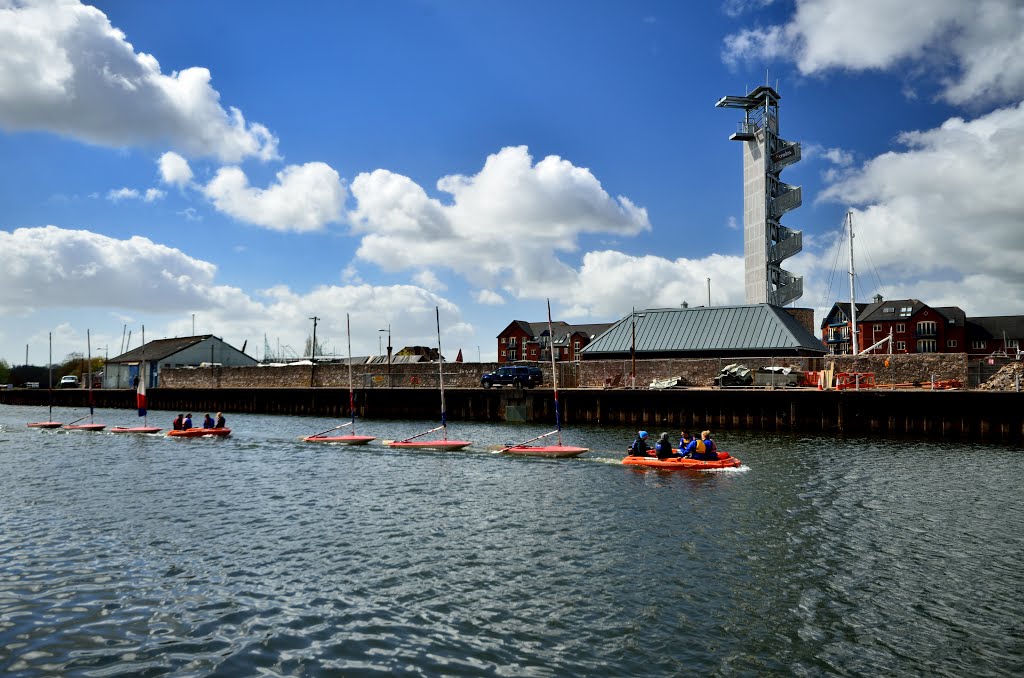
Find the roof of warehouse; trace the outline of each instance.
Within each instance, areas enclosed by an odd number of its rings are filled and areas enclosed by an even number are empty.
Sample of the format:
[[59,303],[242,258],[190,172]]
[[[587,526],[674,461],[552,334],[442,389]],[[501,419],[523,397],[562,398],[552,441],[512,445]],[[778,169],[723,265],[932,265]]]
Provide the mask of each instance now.
[[629,353],[633,344],[633,324],[635,320],[635,346],[637,353],[740,351],[777,350],[782,349],[826,353],[820,339],[815,336],[783,308],[767,304],[680,308],[646,309],[624,317],[582,350],[589,357],[597,357],[601,354]]

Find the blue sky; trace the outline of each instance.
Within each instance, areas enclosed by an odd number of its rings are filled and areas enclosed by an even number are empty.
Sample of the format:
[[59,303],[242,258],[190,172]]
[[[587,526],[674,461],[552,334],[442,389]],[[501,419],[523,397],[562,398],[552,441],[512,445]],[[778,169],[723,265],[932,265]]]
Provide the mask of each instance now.
[[51,331],[54,359],[85,350],[88,329],[94,354],[118,354],[129,330],[136,347],[144,324],[148,339],[212,333],[262,359],[265,343],[301,352],[315,316],[327,351],[346,353],[345,316],[351,314],[353,354],[375,354],[389,324],[394,345],[436,345],[434,307],[440,308],[444,354],[494,360],[497,334],[512,320],[542,321],[549,297],[556,321],[612,322],[635,308],[707,304],[717,305],[743,303],[741,145],[727,140],[740,116],[714,103],[767,82],[781,93],[781,137],[803,143],[803,161],[783,171],[782,180],[803,187],[804,205],[782,221],[804,233],[804,251],[784,265],[806,281],[797,305],[823,311],[849,296],[845,252],[838,245],[846,210],[854,211],[859,302],[874,294],[961,307],[971,316],[1021,314],[1024,291],[1024,8],[1015,0],[870,0],[728,0],[724,2],[478,2],[417,0],[279,3],[255,2],[0,2],[0,359],[44,365]]

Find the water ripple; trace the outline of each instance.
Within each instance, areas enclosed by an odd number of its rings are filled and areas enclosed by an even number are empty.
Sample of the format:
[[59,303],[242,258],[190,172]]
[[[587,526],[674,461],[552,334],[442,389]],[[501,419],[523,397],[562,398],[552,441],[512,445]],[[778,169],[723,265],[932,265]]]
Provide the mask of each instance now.
[[[718,437],[746,462],[736,473],[687,473],[622,468],[617,463],[630,432],[616,429],[584,429],[571,433],[595,452],[570,461],[506,458],[486,447],[535,435],[512,427],[459,424],[460,435],[479,441],[464,453],[409,453],[371,445],[364,449],[304,445],[297,438],[332,423],[291,417],[231,417],[236,432],[229,440],[179,440],[27,430],[22,423],[39,417],[29,408],[0,407],[0,672],[16,676],[390,675],[505,676],[622,675],[936,675],[1009,676],[1022,666],[1024,516],[1014,509],[1024,488],[1024,457],[1010,448],[967,457],[951,445],[731,434]],[[394,438],[387,422],[360,422],[361,433]]]

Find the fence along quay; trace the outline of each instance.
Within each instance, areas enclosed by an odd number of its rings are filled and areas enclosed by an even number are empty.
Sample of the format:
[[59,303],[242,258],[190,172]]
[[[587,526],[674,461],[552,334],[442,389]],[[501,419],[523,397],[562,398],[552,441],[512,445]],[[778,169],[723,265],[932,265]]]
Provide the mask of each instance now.
[[[567,424],[589,424],[730,430],[938,438],[1024,444],[1024,394],[1018,392],[949,390],[941,391],[857,390],[835,391],[783,388],[758,390],[689,388],[660,390],[630,389],[559,388],[563,421]],[[214,411],[340,417],[348,416],[348,390],[340,387],[301,388],[160,388],[149,389],[150,410],[181,411]],[[445,388],[449,420],[545,422],[555,420],[550,388],[517,389]],[[437,395],[432,388],[405,387],[355,388],[357,416],[378,419],[430,419],[436,417]],[[99,389],[92,392],[97,407],[134,409],[134,389]],[[46,390],[17,389],[0,391],[0,404],[46,406]],[[82,389],[53,391],[54,407],[82,408],[89,394]]]

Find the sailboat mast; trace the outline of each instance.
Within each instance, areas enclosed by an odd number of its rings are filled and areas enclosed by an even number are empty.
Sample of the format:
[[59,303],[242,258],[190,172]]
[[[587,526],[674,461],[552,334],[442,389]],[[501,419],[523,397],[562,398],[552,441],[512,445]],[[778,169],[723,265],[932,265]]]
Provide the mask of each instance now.
[[52,404],[53,400],[52,391],[52,331],[48,333],[49,350],[48,357],[48,407],[49,411],[48,420],[52,422]]
[[350,316],[347,312],[346,315],[347,345],[348,357],[347,361],[348,365],[349,397],[350,412],[352,427],[352,435],[355,435],[355,421],[354,398],[353,381],[352,372]]
[[93,419],[94,411],[92,387],[92,380],[91,347],[91,331],[87,328],[87,371],[86,376],[88,380],[88,401],[90,412],[90,423],[94,423]]
[[556,428],[558,432],[558,445],[562,446],[560,416],[558,396],[557,377],[557,369],[555,361],[555,355],[554,338],[552,326],[550,306],[550,301],[548,298],[547,303],[547,314],[549,334],[549,348],[551,357],[553,386],[556,422]]
[[441,410],[441,420],[444,440],[447,440],[446,415],[445,397],[444,393],[443,374],[443,359],[441,351],[441,339],[439,321],[439,307],[435,306],[437,329],[438,347],[439,380],[440,388]]
[[849,231],[849,265],[850,287],[851,309],[851,355],[858,355],[858,336],[857,317],[855,287],[855,271],[854,264],[853,243],[854,235],[852,221],[852,210],[848,210],[847,219]]
[[[145,343],[144,324],[141,328],[142,351],[140,361],[140,366],[138,378],[144,394],[148,388],[148,370],[146,369],[145,356]],[[148,427],[148,407],[145,407],[143,416],[144,418],[144,426]]]

